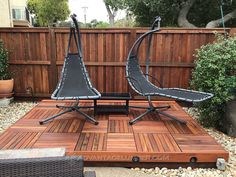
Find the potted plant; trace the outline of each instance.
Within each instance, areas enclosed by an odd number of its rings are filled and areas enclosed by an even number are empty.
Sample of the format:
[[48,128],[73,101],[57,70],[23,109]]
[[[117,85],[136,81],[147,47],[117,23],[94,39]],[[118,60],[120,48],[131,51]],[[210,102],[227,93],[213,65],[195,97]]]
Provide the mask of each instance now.
[[4,44],[2,40],[0,40],[0,98],[9,97],[11,97],[12,96],[14,81],[11,77],[9,69],[8,56],[8,52],[5,47],[4,49]]

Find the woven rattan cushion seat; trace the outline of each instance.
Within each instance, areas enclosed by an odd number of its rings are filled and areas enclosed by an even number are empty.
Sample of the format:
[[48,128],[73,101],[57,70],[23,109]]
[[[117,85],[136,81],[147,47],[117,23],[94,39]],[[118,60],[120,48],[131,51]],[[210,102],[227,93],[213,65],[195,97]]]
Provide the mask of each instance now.
[[81,156],[66,156],[62,157],[57,157],[39,158],[35,158],[13,159],[8,159],[0,160],[0,176],[3,177],[95,177],[95,173],[90,173],[86,175],[84,173],[83,160]]

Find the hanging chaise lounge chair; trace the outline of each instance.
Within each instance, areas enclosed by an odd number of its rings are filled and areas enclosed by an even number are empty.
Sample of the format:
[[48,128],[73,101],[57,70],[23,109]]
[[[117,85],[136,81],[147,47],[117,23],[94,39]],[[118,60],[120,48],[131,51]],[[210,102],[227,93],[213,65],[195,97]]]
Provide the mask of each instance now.
[[[145,107],[135,106],[130,106],[131,108],[144,109],[147,111],[132,120],[128,123],[131,125],[144,116],[152,112],[156,112],[170,118],[175,120],[181,123],[186,123],[185,121],[177,118],[162,111],[162,109],[167,109],[171,106],[162,106],[156,107],[152,104],[151,100],[151,96],[159,96],[171,98],[178,100],[195,103],[203,101],[212,97],[214,94],[190,90],[178,88],[162,88],[161,83],[155,78],[149,74],[150,50],[151,42],[153,33],[160,31],[160,17],[157,17],[152,25],[151,30],[142,35],[136,40],[131,49],[128,56],[126,67],[126,75],[128,82],[132,89],[142,96],[146,96],[148,99],[149,106]],[[148,43],[146,51],[146,70],[145,75],[140,67],[138,54],[139,48],[142,42],[146,38],[148,38]],[[160,86],[160,88],[149,81],[149,77],[156,81]]]
[[[67,52],[62,70],[61,76],[60,80],[56,89],[52,94],[51,98],[57,100],[75,100],[75,104],[72,106],[57,106],[57,108],[62,108],[63,111],[53,116],[40,121],[39,124],[43,124],[64,114],[70,112],[75,111],[82,115],[86,119],[97,125],[99,123],[95,119],[85,113],[81,111],[81,109],[92,108],[94,106],[79,106],[79,100],[83,99],[85,100],[92,99],[96,99],[100,97],[100,93],[93,87],[88,76],[85,66],[83,62],[82,50],[80,33],[78,23],[75,15],[71,15],[75,27],[70,28],[70,33]],[[77,49],[77,53],[70,53],[71,39],[74,38]],[[76,34],[77,31],[77,36]]]

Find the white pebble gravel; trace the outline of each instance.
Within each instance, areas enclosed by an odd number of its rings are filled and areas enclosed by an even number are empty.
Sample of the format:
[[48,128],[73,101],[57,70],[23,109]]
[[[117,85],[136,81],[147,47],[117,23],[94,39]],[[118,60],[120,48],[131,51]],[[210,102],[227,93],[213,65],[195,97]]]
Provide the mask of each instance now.
[[[143,173],[152,175],[155,177],[176,177],[174,176],[181,177],[202,177],[200,176],[209,177],[236,177],[236,138],[233,138],[213,129],[205,129],[209,134],[217,140],[230,154],[230,158],[225,171],[221,171],[216,169],[207,168],[207,169],[200,168],[192,169],[191,167],[185,168],[179,167],[178,169],[174,169],[160,168],[158,167],[149,169],[141,168],[134,168],[131,170],[139,171],[141,177]],[[30,102],[14,102],[7,107],[0,108],[0,133],[2,132],[15,122],[31,109],[37,104]],[[188,108],[190,109],[185,108],[186,111],[192,116],[197,119],[198,117],[198,112],[196,108]]]
[[14,123],[36,105],[35,103],[29,102],[16,102],[16,101],[12,103],[7,107],[0,107],[0,133],[4,131],[7,128]]

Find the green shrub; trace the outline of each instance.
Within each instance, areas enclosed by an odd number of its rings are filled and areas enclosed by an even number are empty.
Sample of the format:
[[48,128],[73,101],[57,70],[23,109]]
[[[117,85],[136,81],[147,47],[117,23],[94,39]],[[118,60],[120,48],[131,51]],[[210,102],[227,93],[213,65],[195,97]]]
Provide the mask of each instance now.
[[197,50],[195,65],[196,66],[192,74],[191,86],[197,90],[213,93],[215,97],[198,105],[200,115],[199,119],[201,123],[205,126],[210,127],[214,127],[222,131],[224,131],[222,128],[225,121],[224,114],[225,116],[225,111],[226,103],[231,100],[235,98],[236,78],[236,36],[224,40],[222,36],[216,34],[217,40],[215,43],[206,45]]
[[0,80],[3,80],[10,79],[9,67],[8,60],[8,53],[6,49],[4,48],[4,44],[2,40],[0,40]]

